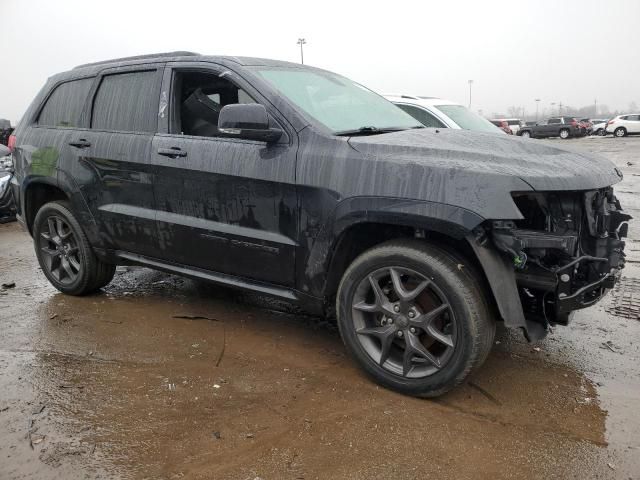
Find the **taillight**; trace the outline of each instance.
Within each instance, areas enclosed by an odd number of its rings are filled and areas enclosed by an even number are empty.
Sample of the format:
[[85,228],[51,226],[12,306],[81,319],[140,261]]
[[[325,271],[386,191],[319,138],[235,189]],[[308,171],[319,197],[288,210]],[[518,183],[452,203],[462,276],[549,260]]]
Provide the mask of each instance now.
[[13,152],[14,149],[16,144],[16,136],[14,135],[10,135],[8,139],[8,145],[7,145],[10,151]]

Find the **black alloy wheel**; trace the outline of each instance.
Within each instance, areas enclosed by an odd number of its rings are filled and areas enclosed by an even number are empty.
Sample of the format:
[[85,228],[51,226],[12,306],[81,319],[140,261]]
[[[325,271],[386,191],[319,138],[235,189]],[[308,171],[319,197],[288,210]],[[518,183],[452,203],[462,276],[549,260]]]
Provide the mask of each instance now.
[[338,290],[337,301],[338,327],[348,352],[363,370],[380,384],[403,393],[419,396],[434,397],[442,394],[459,384],[476,368],[484,362],[493,344],[495,325],[488,306],[484,284],[471,262],[444,247],[415,239],[403,239],[383,243],[364,252],[353,261],[344,274]]
[[38,240],[40,249],[44,256],[44,266],[58,282],[64,285],[74,284],[81,272],[82,267],[77,240],[73,231],[64,218],[58,215],[52,215],[47,218],[46,224],[39,234]]
[[44,274],[55,288],[66,294],[75,295],[82,295],[93,292],[109,283],[115,274],[115,265],[101,261],[95,254],[84,231],[72,212],[70,203],[66,201],[55,201],[43,205],[36,215],[32,231],[37,258]]

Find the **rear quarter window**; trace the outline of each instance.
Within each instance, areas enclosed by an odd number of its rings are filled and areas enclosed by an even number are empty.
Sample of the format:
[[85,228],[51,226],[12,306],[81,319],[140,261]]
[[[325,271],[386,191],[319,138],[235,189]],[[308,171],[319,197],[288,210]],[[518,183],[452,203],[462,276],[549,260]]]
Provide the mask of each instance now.
[[37,124],[40,125],[54,127],[68,127],[66,128],[78,127],[82,110],[93,82],[94,78],[88,78],[70,81],[57,85],[45,103],[38,117]]
[[157,113],[159,98],[159,78],[156,70],[150,70],[106,75],[102,79],[93,102],[91,125],[92,129],[132,132],[143,132],[152,133],[156,131],[157,125]]

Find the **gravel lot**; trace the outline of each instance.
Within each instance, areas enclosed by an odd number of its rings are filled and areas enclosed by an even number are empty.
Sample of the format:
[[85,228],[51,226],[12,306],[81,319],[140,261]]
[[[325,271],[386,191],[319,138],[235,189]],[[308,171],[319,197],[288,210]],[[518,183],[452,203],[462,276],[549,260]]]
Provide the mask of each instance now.
[[[99,294],[82,298],[64,296],[50,286],[38,268],[29,236],[16,224],[0,225],[0,284],[15,282],[15,288],[0,289],[0,479],[52,478],[255,479],[339,479],[616,478],[640,478],[640,222],[632,223],[627,248],[628,262],[621,285],[598,306],[578,313],[571,327],[560,328],[538,345],[528,345],[520,336],[499,328],[494,350],[482,370],[461,388],[436,401],[408,398],[380,388],[365,378],[346,356],[335,327],[319,319],[274,310],[279,306],[259,298],[141,268],[120,268],[112,284]],[[640,138],[596,138],[546,141],[603,153],[617,164],[626,176],[616,189],[624,207],[640,220]]]

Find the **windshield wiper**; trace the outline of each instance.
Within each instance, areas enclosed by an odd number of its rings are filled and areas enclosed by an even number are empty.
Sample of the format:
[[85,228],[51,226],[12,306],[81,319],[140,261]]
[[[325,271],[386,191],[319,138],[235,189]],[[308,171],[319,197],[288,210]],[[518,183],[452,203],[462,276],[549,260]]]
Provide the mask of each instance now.
[[409,127],[392,127],[380,128],[373,126],[365,126],[355,129],[345,130],[334,132],[334,135],[339,136],[346,136],[369,135],[373,135],[394,132],[401,131],[405,130],[409,128],[423,128],[423,126]]

